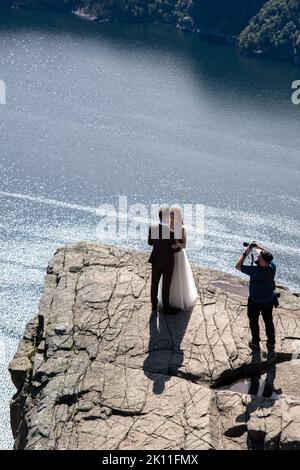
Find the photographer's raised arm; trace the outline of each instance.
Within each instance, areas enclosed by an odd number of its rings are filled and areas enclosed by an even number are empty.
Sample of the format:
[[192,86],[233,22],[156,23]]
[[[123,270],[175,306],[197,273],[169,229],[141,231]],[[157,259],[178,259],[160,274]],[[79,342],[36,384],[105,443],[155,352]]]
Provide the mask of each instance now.
[[243,254],[239,259],[235,266],[236,269],[240,271],[241,271],[241,269],[247,256],[250,254],[251,250],[251,245],[249,245]]
[[265,250],[266,248],[260,245],[256,242],[256,248],[260,250]]

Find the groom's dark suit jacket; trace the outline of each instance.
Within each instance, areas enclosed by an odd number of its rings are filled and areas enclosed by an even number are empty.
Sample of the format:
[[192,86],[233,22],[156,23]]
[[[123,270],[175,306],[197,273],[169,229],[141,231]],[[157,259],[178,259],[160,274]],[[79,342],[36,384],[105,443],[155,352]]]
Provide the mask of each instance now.
[[153,247],[152,252],[148,261],[159,268],[174,268],[174,253],[180,251],[180,248],[176,250],[172,249],[172,246],[175,242],[174,236],[174,232],[170,231],[168,227],[164,226],[161,224],[153,224],[149,229],[148,240],[148,244]]

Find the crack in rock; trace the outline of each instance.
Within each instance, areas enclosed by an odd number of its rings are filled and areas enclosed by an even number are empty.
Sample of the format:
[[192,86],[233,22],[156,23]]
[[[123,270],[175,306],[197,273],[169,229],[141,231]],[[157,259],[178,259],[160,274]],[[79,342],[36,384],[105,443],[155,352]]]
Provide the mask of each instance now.
[[[276,330],[279,353],[269,361],[263,354],[258,358],[253,357],[248,347],[249,333],[245,296],[245,284],[235,277],[192,265],[200,298],[192,312],[183,312],[167,318],[160,313],[152,316],[149,292],[151,272],[147,254],[95,243],[80,242],[73,245],[59,248],[49,263],[37,317],[27,325],[24,336],[10,365],[10,373],[17,390],[11,402],[11,420],[16,449],[189,449],[299,449],[300,437],[300,362],[297,355],[300,335],[300,300],[294,293],[282,288],[281,306],[276,312]],[[252,383],[252,390],[238,391],[244,381]],[[274,398],[274,391],[280,388],[283,392]],[[265,389],[260,393],[262,377]]]

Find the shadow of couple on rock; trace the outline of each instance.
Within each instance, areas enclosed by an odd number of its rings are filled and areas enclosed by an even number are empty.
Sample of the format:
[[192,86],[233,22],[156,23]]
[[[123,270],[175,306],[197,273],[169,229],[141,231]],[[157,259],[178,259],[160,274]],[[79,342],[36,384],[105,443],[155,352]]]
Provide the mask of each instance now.
[[192,309],[188,311],[182,311],[178,313],[166,315],[161,312],[152,312],[149,323],[150,332],[148,349],[146,358],[143,367],[145,375],[153,382],[153,393],[159,395],[164,391],[166,382],[170,380],[172,376],[176,376],[180,377],[187,375],[181,370],[184,360],[184,353],[181,348],[183,339],[189,323],[192,313]]

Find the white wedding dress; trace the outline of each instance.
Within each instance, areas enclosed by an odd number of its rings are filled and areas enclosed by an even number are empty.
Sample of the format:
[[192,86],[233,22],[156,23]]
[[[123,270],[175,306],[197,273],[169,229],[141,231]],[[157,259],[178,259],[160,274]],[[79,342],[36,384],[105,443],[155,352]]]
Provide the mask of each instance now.
[[[189,261],[187,257],[185,249],[183,249],[179,252],[174,254],[174,262],[175,260],[174,268],[170,290],[169,302],[172,306],[180,308],[182,310],[189,310],[194,307],[197,301],[198,295]],[[158,305],[162,307],[162,277],[160,280],[158,294]]]

